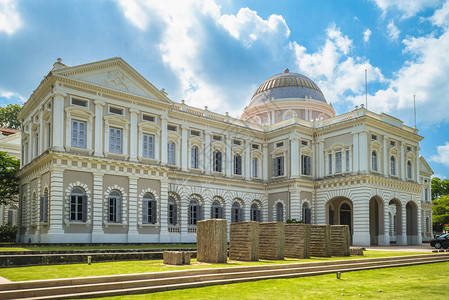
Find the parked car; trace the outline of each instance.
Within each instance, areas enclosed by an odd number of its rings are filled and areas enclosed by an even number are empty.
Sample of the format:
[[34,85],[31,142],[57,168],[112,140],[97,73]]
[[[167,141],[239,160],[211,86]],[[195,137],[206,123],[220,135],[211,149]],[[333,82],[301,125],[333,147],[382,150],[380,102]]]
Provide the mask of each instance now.
[[442,248],[447,249],[449,246],[449,233],[445,233],[432,240],[431,239],[430,245],[431,247],[435,247],[436,249],[440,249]]

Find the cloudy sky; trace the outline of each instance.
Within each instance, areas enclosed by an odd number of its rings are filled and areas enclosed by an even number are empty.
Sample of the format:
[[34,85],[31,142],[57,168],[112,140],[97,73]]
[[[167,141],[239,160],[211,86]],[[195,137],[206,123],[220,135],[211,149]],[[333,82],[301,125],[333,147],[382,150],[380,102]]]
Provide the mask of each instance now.
[[172,100],[185,102],[198,107],[208,106],[212,110],[238,117],[260,83],[272,75],[282,72],[286,65],[293,72],[303,73],[316,82],[339,114],[352,110],[354,106],[365,102],[364,69],[368,70],[368,108],[376,113],[384,112],[400,118],[408,125],[413,126],[413,95],[416,95],[418,129],[425,138],[421,145],[421,153],[427,159],[437,176],[449,178],[449,0],[363,0],[329,1],[283,0],[275,1],[255,0],[243,1],[221,0],[82,0],[64,1],[0,0],[0,106],[10,103],[24,103],[59,56],[66,65],[71,66],[118,56],[124,59],[158,88],[165,88]]

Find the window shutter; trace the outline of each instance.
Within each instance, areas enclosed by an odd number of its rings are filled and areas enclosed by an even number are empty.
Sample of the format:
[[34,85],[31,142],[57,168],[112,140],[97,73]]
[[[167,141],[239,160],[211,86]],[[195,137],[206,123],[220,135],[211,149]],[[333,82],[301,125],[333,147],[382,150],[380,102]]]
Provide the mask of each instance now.
[[44,198],[42,195],[40,198],[40,221],[43,222],[44,220]]
[[198,211],[197,215],[198,217],[197,216],[197,221],[203,220],[202,219],[202,206],[198,205],[197,208]]
[[83,216],[82,221],[85,222],[87,221],[87,196],[82,196],[82,212]]
[[122,197],[120,197],[117,199],[116,206],[116,210],[117,222],[120,223],[122,222]]
[[177,225],[178,221],[178,217],[177,206],[176,201],[173,205],[173,225]]
[[153,224],[157,223],[157,201],[151,201],[152,211],[152,222]]
[[147,222],[148,224],[148,200],[143,200],[142,205],[142,223],[146,224]]
[[220,207],[218,209],[218,216],[221,220],[223,217],[223,209],[224,208]]
[[243,209],[239,209],[238,214],[239,214],[238,219],[239,222],[243,221]]
[[195,168],[195,149],[193,146],[191,149],[191,167],[194,168]]
[[148,140],[149,136],[144,134],[143,137],[143,157],[147,157],[149,156],[148,153]]
[[282,157],[284,156],[280,157],[280,174],[281,176],[285,174],[284,171],[284,157]]
[[274,157],[272,160],[272,175],[275,176],[277,175],[276,172],[277,171],[276,160]]
[[44,196],[43,199],[44,197],[43,206],[43,220],[41,221],[48,222],[48,196]]
[[85,143],[86,127],[86,123],[84,122],[79,122],[79,142],[78,147],[83,148],[85,148]]

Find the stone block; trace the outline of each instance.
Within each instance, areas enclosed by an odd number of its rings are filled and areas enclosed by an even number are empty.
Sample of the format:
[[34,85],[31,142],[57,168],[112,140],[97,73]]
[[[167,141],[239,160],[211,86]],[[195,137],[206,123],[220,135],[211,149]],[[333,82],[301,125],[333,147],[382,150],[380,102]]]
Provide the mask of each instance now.
[[331,233],[331,255],[334,256],[350,256],[350,235],[349,226],[345,225],[331,225],[330,229]]
[[197,258],[198,262],[215,263],[227,263],[227,250],[228,246],[227,241],[227,221],[224,219],[211,219],[209,220],[201,221],[197,222]]
[[281,222],[270,222],[266,223],[260,223],[259,228],[259,259],[281,260],[285,259],[284,258],[285,234],[285,224]]
[[350,255],[353,256],[361,256],[365,255],[363,253],[363,248],[357,247],[350,247]]
[[309,224],[296,224],[285,224],[285,239],[284,256],[294,258],[310,258],[310,235],[311,229]]
[[164,251],[163,254],[163,260],[164,264],[175,265],[191,264],[190,263],[190,252],[182,251]]
[[253,221],[247,221],[245,222],[235,222],[230,224],[230,236],[229,257],[231,260],[252,261],[258,261],[259,257],[259,222]]
[[331,257],[330,225],[311,225],[310,249],[310,255],[317,257]]

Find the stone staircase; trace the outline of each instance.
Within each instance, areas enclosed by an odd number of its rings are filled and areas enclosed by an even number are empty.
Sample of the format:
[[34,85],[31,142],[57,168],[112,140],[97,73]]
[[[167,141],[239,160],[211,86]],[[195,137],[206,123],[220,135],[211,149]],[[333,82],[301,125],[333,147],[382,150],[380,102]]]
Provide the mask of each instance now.
[[439,254],[416,255],[382,258],[356,259],[290,264],[231,267],[146,273],[62,279],[15,282],[0,284],[0,299],[54,299],[87,298],[158,292],[169,290],[198,287],[270,279],[276,279],[319,275],[340,272],[356,271],[379,268],[393,267],[449,261],[449,252]]

